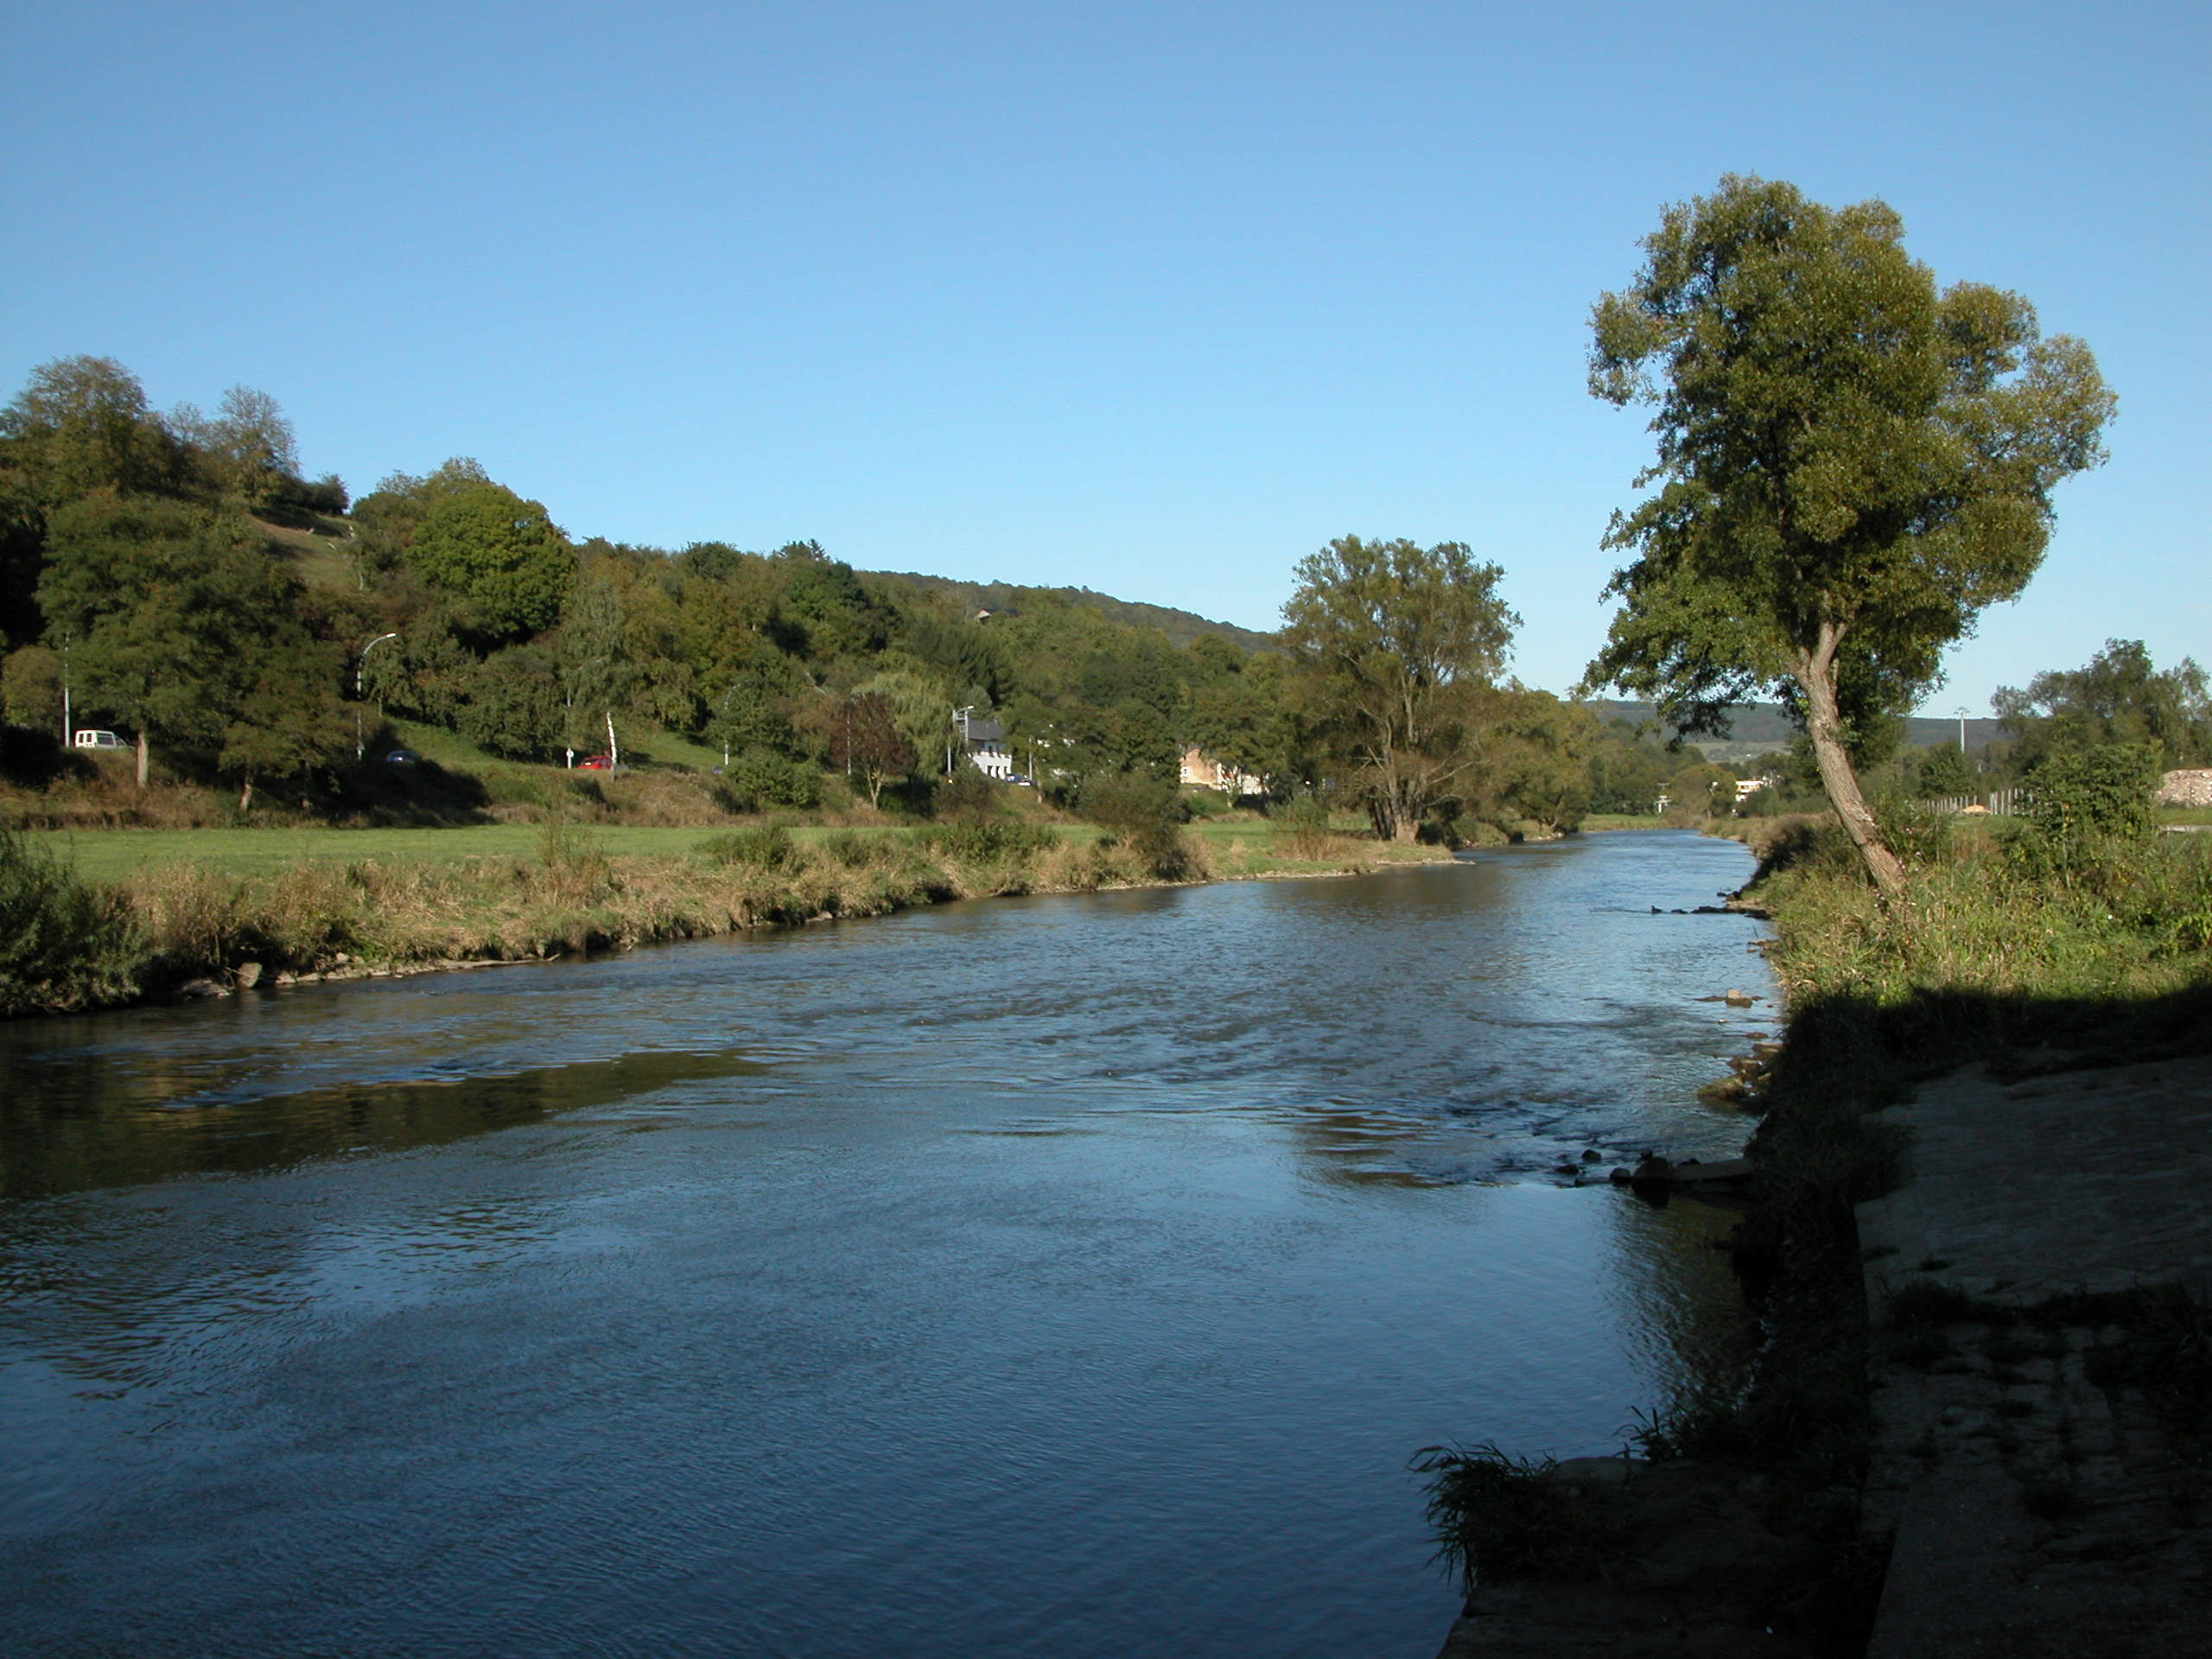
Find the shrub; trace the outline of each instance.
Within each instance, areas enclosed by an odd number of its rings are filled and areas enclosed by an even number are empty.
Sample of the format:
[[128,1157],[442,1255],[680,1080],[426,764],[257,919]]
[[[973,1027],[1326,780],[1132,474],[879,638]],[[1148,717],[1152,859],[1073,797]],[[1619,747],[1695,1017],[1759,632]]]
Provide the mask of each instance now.
[[1882,797],[1872,806],[1878,826],[1889,847],[1906,862],[1923,865],[1939,864],[1947,861],[1950,853],[1955,817],[1922,801],[1903,795]]
[[710,837],[698,844],[697,855],[709,861],[727,866],[747,866],[769,871],[784,870],[798,861],[799,852],[787,830],[779,824],[742,828]]
[[2150,834],[2153,821],[2152,798],[2159,777],[2160,750],[2156,743],[2111,745],[2056,752],[2034,772],[2027,817],[2057,846],[2062,861],[2069,861],[2082,843],[2101,837],[2135,837]]
[[547,893],[557,904],[588,906],[607,896],[613,887],[613,867],[600,835],[569,822],[555,821],[544,824],[538,836],[539,859]]
[[1185,807],[1175,786],[1138,772],[1096,774],[1084,783],[1079,802],[1084,814],[1136,854],[1148,872],[1164,880],[1184,880],[1196,866],[1195,854],[1179,830],[1185,816]]
[[739,812],[755,811],[772,807],[811,807],[820,798],[820,777],[811,765],[763,747],[743,751],[730,762],[714,791],[715,802],[726,810]]
[[921,831],[916,838],[916,845],[966,862],[986,862],[1003,859],[1024,860],[1054,845],[1059,837],[1047,826],[1012,822],[964,822],[934,826]]
[[145,958],[144,938],[118,893],[88,887],[18,832],[0,825],[0,1014],[60,1012],[124,1001],[137,995],[137,976]]
[[1002,805],[999,785],[976,766],[965,764],[958,766],[951,775],[935,783],[931,792],[931,809],[933,816],[940,819],[978,819],[995,816]]
[[1304,860],[1318,860],[1332,856],[1342,844],[1331,828],[1327,809],[1318,798],[1305,794],[1274,808],[1269,812],[1270,840],[1287,856]]

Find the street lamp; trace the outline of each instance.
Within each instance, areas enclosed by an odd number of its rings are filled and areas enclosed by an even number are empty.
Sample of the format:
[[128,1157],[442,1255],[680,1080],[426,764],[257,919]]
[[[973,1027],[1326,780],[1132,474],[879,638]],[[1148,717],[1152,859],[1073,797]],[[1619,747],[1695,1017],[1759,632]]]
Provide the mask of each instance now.
[[[964,754],[969,738],[969,716],[973,713],[974,704],[954,709],[951,720],[957,724],[960,730],[962,751]],[[951,743],[948,740],[945,772],[948,779],[954,775],[953,748]]]
[[365,751],[360,707],[365,696],[365,667],[368,653],[378,645],[397,637],[396,631],[378,635],[363,646],[357,661],[356,688],[356,753],[357,763],[363,759]]

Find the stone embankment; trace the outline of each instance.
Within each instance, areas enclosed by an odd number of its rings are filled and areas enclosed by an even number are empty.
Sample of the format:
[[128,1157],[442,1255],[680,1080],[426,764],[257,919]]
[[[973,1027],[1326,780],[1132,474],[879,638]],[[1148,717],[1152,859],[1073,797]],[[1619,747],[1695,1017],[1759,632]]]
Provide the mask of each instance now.
[[1864,1510],[1868,1529],[1895,1535],[1869,1659],[2039,1659],[2043,1656],[2200,1656],[2212,1650],[2212,1497],[2203,1394],[2212,1330],[2204,1310],[2212,1268],[2212,1057],[2048,1073],[2008,1084],[1977,1067],[1932,1084],[1885,1116],[1911,1132],[1909,1180],[1887,1197],[1860,1206],[1859,1222],[1875,1341],[1872,1372],[1875,1440]]

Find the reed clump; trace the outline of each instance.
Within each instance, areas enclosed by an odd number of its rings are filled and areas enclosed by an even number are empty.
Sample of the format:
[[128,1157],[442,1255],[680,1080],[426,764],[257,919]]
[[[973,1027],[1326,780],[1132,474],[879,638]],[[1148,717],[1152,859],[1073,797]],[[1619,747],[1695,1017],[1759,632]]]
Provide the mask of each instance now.
[[146,945],[138,921],[116,893],[85,884],[19,832],[0,824],[0,1014],[73,1010],[126,1001],[135,995]]

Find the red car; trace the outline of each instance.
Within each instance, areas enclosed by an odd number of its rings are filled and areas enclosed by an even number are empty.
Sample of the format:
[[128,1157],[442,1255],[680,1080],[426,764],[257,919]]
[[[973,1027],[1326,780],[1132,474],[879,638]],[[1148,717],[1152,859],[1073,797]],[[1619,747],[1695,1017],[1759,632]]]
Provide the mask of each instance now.
[[600,753],[585,758],[576,763],[578,769],[612,771],[614,764],[611,756],[606,753]]

